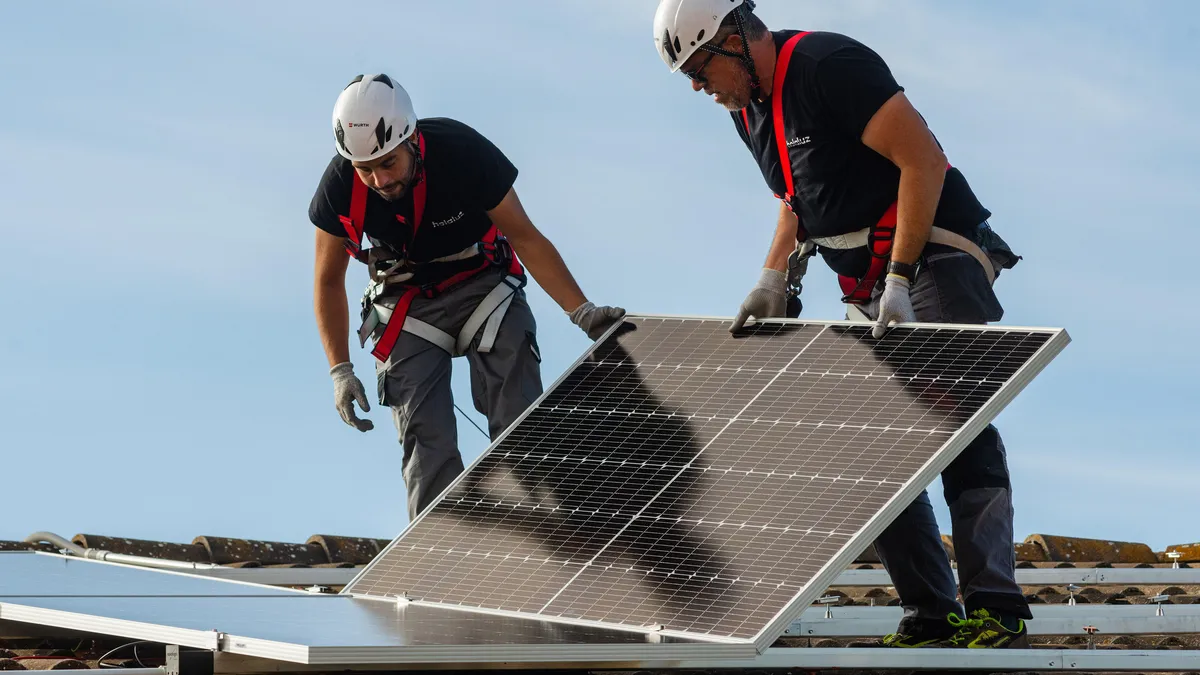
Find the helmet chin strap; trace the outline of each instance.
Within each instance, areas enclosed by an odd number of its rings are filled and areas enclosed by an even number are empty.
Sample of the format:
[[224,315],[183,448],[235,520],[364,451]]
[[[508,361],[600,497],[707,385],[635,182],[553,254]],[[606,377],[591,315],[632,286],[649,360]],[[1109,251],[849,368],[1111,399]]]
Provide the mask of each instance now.
[[425,176],[424,167],[424,155],[420,148],[420,130],[416,129],[411,138],[409,147],[414,159],[414,163],[412,185],[414,186],[424,180]]
[[730,51],[713,45],[703,44],[700,49],[739,60],[750,78],[750,96],[752,100],[760,101],[764,100],[760,79],[756,71],[755,65],[750,50],[750,44],[746,34],[743,13],[743,9],[750,10],[754,8],[754,0],[746,0],[744,5],[733,11],[739,37],[742,44],[742,49],[741,53]]
[[424,156],[420,149],[420,129],[414,131],[413,135],[408,139],[403,142],[402,146],[410,155],[412,159],[412,165],[407,177],[404,192],[394,199],[396,200],[405,198],[410,193],[413,188],[425,179],[424,162]]
[[[741,57],[744,66],[750,78],[751,89],[750,94],[751,99],[757,101],[763,101],[760,77],[758,77],[753,59],[750,52],[750,44],[747,38],[744,24],[743,9],[739,7],[734,13],[743,50]],[[753,9],[754,4],[752,0],[747,0],[746,5],[749,9]]]

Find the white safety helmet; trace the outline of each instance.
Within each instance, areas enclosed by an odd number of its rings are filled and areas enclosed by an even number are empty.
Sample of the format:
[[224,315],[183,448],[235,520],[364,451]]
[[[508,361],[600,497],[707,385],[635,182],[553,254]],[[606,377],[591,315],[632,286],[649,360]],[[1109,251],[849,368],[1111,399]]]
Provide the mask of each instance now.
[[744,5],[753,10],[754,4],[753,0],[660,0],[654,20],[654,40],[660,56],[673,72],[677,72],[683,63],[714,36],[723,20],[733,11]]
[[336,151],[350,161],[369,161],[385,155],[413,134],[418,123],[410,97],[402,87],[386,74],[367,74],[355,77],[342,91],[335,104],[332,119]]

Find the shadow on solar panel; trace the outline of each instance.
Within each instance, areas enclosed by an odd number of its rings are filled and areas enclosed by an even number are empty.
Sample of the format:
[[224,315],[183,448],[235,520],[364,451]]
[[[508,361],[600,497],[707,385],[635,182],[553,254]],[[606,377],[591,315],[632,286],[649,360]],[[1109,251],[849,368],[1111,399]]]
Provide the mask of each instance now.
[[978,430],[1002,407],[998,394],[1058,332],[954,327],[896,329],[879,341],[869,337],[870,327],[839,322],[766,322],[731,340],[723,321],[636,316],[582,359],[435,504],[346,590],[358,595],[405,596],[415,601],[640,629],[652,627],[709,639],[766,641],[808,593],[820,593],[814,581],[836,572],[871,542],[865,528],[881,529],[880,513],[901,498],[911,500],[954,455],[946,450],[969,422]]
[[[630,604],[646,605],[640,613],[652,621],[655,606],[690,597],[683,605],[705,606],[704,590],[723,585],[728,565],[719,548],[696,535],[694,524],[686,521],[687,511],[703,489],[704,465],[699,452],[717,428],[703,419],[690,419],[647,386],[626,349],[612,340],[594,353],[590,367],[579,370],[463,478],[404,540],[412,558],[399,566],[408,570],[401,584],[422,591],[421,598],[542,612],[553,600],[568,608],[616,600],[618,589],[608,588],[603,594],[558,592],[569,580],[584,589],[582,574],[592,568],[630,572],[619,607]],[[650,504],[670,486],[673,500],[653,509]],[[421,563],[440,552],[442,556],[432,566]],[[593,386],[601,379],[612,386],[602,390]]]

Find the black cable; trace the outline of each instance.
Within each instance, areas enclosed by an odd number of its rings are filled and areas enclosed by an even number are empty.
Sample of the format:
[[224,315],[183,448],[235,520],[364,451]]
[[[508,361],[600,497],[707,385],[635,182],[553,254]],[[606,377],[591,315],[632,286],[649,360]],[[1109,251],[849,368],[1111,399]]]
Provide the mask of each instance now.
[[140,665],[141,661],[137,657],[136,645],[143,644],[155,644],[151,641],[136,641],[134,642],[122,644],[106,653],[97,660],[97,669],[108,668],[114,668],[120,666],[105,666],[103,662],[117,652],[127,647],[134,646],[134,657]]
[[492,437],[486,432],[470,417],[455,403],[454,406],[456,410],[490,442]]

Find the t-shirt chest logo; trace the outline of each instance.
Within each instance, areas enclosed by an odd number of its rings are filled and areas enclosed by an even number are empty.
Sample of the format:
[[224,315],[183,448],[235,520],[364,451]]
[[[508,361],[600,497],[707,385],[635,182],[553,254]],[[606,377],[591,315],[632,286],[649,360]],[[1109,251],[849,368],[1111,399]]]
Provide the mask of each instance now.
[[462,219],[465,215],[463,211],[459,211],[458,213],[445,219],[432,221],[431,226],[435,228],[441,227],[455,223]]

